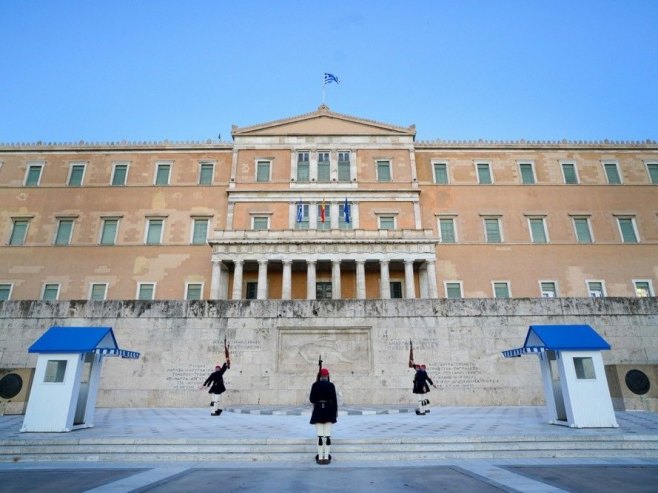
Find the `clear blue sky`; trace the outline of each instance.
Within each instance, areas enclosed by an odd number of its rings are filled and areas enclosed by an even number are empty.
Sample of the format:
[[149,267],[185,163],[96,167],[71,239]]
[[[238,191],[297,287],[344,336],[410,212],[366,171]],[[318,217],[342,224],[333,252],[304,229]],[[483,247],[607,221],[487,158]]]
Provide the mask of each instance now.
[[0,142],[155,140],[181,140],[230,139],[231,125],[245,126],[315,111],[322,101],[322,73],[336,74],[341,83],[326,86],[326,103],[336,112],[403,126],[417,124],[417,140],[452,139],[658,139],[658,0],[426,0],[386,1],[334,0],[330,1],[254,0],[0,0]]

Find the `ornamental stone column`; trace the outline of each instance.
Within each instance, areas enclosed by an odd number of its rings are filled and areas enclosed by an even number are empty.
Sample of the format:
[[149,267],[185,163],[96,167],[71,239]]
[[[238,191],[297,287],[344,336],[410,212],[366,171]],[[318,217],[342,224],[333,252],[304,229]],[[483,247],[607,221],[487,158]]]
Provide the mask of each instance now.
[[240,259],[235,261],[234,273],[233,278],[233,284],[232,299],[237,300],[242,298],[243,271],[243,260]]
[[306,298],[310,300],[316,299],[316,260],[308,260],[307,263],[307,294]]
[[212,271],[211,275],[210,296],[210,300],[215,300],[219,299],[220,288],[221,266],[221,260],[212,260]]
[[390,288],[389,265],[389,260],[380,260],[380,297],[383,299],[390,299]]
[[332,299],[341,299],[341,264],[340,260],[332,260]]
[[428,296],[430,298],[438,298],[438,293],[435,262],[434,260],[428,260],[427,263]]
[[405,274],[405,288],[406,292],[405,294],[405,298],[415,298],[415,288],[413,268],[413,260],[404,260]]
[[365,299],[366,297],[365,269],[365,260],[356,260],[356,295],[357,299]]
[[291,300],[291,267],[292,261],[289,259],[284,259],[283,262],[282,289],[282,300]]
[[267,272],[268,262],[265,258],[258,261],[259,266],[258,273],[257,298],[259,300],[263,300],[267,299]]

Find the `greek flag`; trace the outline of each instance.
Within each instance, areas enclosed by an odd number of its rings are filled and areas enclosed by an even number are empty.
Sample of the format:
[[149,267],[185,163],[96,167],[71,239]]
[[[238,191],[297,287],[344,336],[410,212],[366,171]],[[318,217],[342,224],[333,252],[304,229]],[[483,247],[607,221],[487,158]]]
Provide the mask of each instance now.
[[324,73],[324,83],[325,85],[333,82],[337,84],[339,84],[339,80],[335,75],[328,73]]
[[303,205],[300,199],[297,205],[297,209],[296,218],[297,223],[301,223],[303,220]]
[[343,207],[344,222],[348,224],[351,223],[351,208],[347,198],[345,198],[344,209]]

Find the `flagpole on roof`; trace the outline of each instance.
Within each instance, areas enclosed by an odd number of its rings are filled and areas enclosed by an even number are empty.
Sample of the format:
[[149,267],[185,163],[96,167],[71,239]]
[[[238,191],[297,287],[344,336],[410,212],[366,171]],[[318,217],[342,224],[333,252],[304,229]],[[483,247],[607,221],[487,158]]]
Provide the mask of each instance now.
[[325,75],[323,75],[322,92],[322,105],[325,105],[325,92],[326,84]]

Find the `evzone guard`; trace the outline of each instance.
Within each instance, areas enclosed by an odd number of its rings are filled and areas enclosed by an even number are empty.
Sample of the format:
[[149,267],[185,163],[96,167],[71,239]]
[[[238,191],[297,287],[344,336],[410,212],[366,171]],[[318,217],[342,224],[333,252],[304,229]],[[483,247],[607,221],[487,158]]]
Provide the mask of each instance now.
[[331,441],[331,427],[337,420],[337,399],[335,386],[330,380],[329,372],[327,368],[322,368],[322,360],[320,356],[319,361],[319,367],[316,379],[311,388],[309,400],[313,405],[313,409],[310,421],[315,426],[318,438],[318,452],[315,458],[317,464],[328,465],[331,461],[330,449]]
[[225,336],[224,343],[225,362],[221,366],[219,365],[215,366],[215,370],[206,380],[200,388],[210,387],[208,392],[211,394],[211,405],[213,409],[211,413],[212,416],[218,416],[222,413],[222,409],[220,407],[220,395],[226,391],[226,389],[223,378],[224,373],[230,368],[230,362],[229,345],[228,345]]
[[424,415],[431,411],[428,407],[430,403],[429,399],[425,399],[425,394],[430,392],[429,384],[436,389],[437,388],[427,373],[425,364],[417,364],[414,362],[413,343],[410,339],[409,364],[408,362],[409,368],[413,368],[416,372],[414,376],[413,385],[413,392],[417,397],[418,401],[418,405],[415,411],[417,415]]

